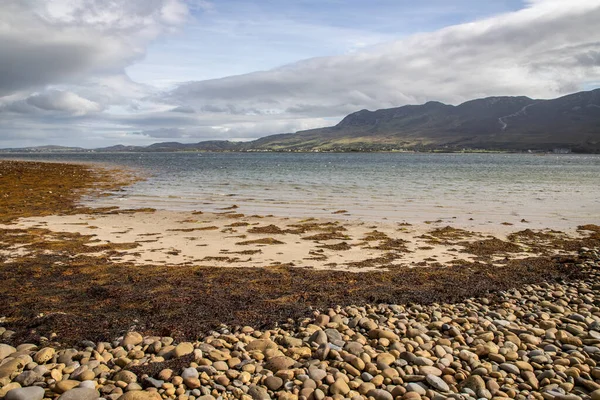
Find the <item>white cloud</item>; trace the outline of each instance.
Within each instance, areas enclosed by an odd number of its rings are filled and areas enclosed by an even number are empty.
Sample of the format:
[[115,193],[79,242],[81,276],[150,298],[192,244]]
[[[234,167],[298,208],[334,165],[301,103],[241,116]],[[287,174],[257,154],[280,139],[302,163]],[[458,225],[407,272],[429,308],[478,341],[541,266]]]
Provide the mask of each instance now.
[[[150,142],[176,138],[186,141],[222,138],[249,138],[334,124],[346,114],[363,108],[378,109],[435,100],[453,103],[490,95],[527,95],[533,97],[552,97],[586,88],[600,80],[600,5],[599,0],[528,0],[524,9],[403,38],[373,46],[376,41],[390,36],[376,31],[362,39],[359,31],[344,27],[315,30],[314,36],[327,36],[322,32],[346,32],[355,44],[370,44],[343,55],[311,58],[273,69],[216,79],[174,83],[182,79],[176,59],[167,74],[156,66],[153,73],[175,89],[160,93],[157,87],[132,81],[123,70],[144,57],[148,43],[166,33],[173,32],[191,18],[190,11],[207,13],[221,19],[217,27],[227,26],[218,4],[200,0],[131,0],[124,2],[104,0],[4,0],[0,4],[0,54],[5,55],[0,63],[0,148],[3,140],[12,143],[20,137],[40,145],[40,137],[53,144],[75,144],[89,146]],[[277,39],[277,32],[284,24],[261,29]],[[267,21],[260,20],[247,23],[244,33],[252,33],[252,27]],[[181,51],[194,52],[193,40],[186,40]],[[285,54],[294,54],[295,48],[291,45]],[[236,47],[220,47],[220,53]],[[294,26],[307,26],[303,20]],[[248,68],[243,62],[238,69]]]
[[98,112],[102,110],[102,108],[99,104],[79,96],[73,92],[55,90],[51,90],[44,93],[33,95],[26,100],[27,104],[43,110],[65,112],[78,116],[90,113]]
[[436,32],[415,35],[406,39],[378,46],[369,50],[341,56],[311,59],[272,70],[220,79],[185,83],[166,95],[166,99],[200,109],[207,107],[215,109],[240,109],[253,108],[259,113],[268,110],[283,114],[318,117],[341,115],[362,108],[382,108],[433,100],[440,100],[454,103],[481,96],[496,95],[528,95],[536,97],[550,97],[578,90],[587,81],[600,78],[599,51],[600,47],[600,3],[594,0],[563,2],[545,0],[537,1],[521,11],[443,29]]
[[0,52],[3,56],[0,65],[0,96],[5,96],[21,90],[36,90],[52,84],[77,83],[90,76],[121,73],[125,67],[144,55],[145,45],[160,34],[184,22],[188,15],[187,7],[179,0],[129,0],[125,2],[116,2],[108,0],[3,0],[0,4]]

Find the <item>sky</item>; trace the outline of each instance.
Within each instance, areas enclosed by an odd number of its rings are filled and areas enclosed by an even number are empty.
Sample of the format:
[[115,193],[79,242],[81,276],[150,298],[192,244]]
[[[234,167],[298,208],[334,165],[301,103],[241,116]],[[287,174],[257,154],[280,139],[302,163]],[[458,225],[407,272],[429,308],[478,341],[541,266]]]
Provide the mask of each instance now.
[[207,140],[249,140],[268,135],[334,125],[349,113],[363,109],[381,109],[436,100],[454,105],[481,96],[524,95],[536,98],[550,98],[600,87],[600,0],[352,0],[0,0],[0,148],[58,145],[92,148],[121,144],[140,145],[169,141],[191,143]]

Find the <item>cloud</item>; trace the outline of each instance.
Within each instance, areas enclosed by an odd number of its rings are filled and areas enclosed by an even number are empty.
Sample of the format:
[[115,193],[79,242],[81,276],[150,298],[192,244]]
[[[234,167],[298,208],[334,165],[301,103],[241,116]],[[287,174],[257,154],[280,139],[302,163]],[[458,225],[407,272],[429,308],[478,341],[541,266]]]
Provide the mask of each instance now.
[[[216,79],[180,82],[187,75],[177,73],[177,61],[166,75],[159,64],[153,71],[173,88],[167,91],[132,80],[125,71],[144,57],[149,43],[163,35],[175,32],[198,12],[222,22],[213,26],[222,27],[228,24],[219,3],[200,0],[131,0],[124,2],[103,0],[2,0],[0,6],[0,147],[22,138],[24,145],[53,143],[91,147],[121,143],[145,144],[162,140],[196,141],[210,139],[246,139],[334,124],[347,114],[364,108],[378,109],[437,100],[455,104],[473,98],[497,95],[521,95],[548,98],[587,88],[600,81],[600,4],[597,0],[528,0],[523,9],[373,45],[376,40],[391,38],[390,32],[374,32],[365,41],[371,45],[340,55],[310,58],[272,69]],[[281,24],[261,30],[275,36],[285,25]],[[247,33],[268,19],[246,24]],[[316,30],[315,35],[325,36],[322,32],[347,31],[347,26],[336,30]],[[184,40],[185,51],[193,51],[194,40]],[[284,57],[294,54],[295,46],[289,46]],[[335,9],[335,1],[327,1],[322,5]],[[305,26],[310,14],[295,26]],[[275,50],[285,47],[285,41],[276,44]],[[252,57],[262,57],[253,48]],[[204,63],[200,53],[196,62]],[[217,52],[227,51],[218,45]]]
[[179,0],[130,0],[118,3],[108,0],[57,0],[52,2],[44,0],[3,0],[0,4],[0,52],[3,56],[0,65],[0,96],[5,96],[22,90],[39,89],[45,86],[66,83],[75,83],[94,74],[115,74],[144,55],[145,45],[160,34],[182,23],[188,17],[188,8]]
[[531,1],[526,9],[469,23],[453,26],[430,33],[417,34],[401,40],[377,46],[368,50],[340,56],[315,58],[271,70],[218,79],[185,83],[164,96],[164,100],[177,102],[199,109],[253,109],[260,114],[292,114],[298,117],[332,117],[363,108],[375,109],[434,100],[456,103],[476,97],[494,95],[529,95],[535,97],[551,97],[575,90],[588,81],[597,80],[600,76],[597,53],[600,49],[600,4],[595,0],[578,0],[570,2],[547,0]]
[[192,107],[180,106],[179,106],[172,109],[171,112],[183,113],[192,114],[196,112]]
[[102,107],[97,103],[81,97],[74,93],[66,91],[52,90],[45,93],[35,95],[28,98],[25,103],[43,110],[65,112],[75,115],[83,115],[89,113],[101,111]]
[[157,138],[183,138],[187,137],[185,129],[181,128],[158,128],[160,129],[145,130],[141,132],[134,132],[134,134],[138,134],[150,137]]

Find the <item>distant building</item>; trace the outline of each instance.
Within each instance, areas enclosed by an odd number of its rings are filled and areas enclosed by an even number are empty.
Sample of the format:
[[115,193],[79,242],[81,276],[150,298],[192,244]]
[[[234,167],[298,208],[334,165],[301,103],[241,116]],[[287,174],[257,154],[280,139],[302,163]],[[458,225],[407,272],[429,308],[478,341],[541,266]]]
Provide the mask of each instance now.
[[554,148],[553,151],[554,154],[569,154],[571,153],[571,149],[567,148]]

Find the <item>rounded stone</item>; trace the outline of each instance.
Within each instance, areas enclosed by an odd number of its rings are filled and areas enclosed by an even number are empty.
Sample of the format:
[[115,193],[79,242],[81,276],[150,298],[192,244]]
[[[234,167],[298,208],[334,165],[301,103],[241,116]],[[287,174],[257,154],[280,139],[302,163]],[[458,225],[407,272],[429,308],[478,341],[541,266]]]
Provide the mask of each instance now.
[[118,400],[162,400],[161,396],[158,392],[152,391],[154,392],[146,391],[131,391],[127,392],[119,397]]
[[183,369],[183,370],[180,376],[184,379],[189,378],[197,378],[199,377],[199,373],[196,368],[190,367]]
[[291,367],[295,364],[294,360],[288,357],[284,356],[272,357],[265,365],[265,368],[276,373],[281,370],[289,369]]
[[79,381],[71,380],[65,380],[63,381],[57,382],[53,390],[56,393],[61,394],[78,386],[80,383]]
[[128,332],[124,337],[122,341],[121,342],[121,346],[133,345],[134,346],[142,343],[143,342],[143,338],[141,334],[137,332]]
[[426,380],[429,385],[435,389],[442,392],[448,392],[450,389],[446,382],[439,377],[432,374],[430,374],[426,376]]
[[36,386],[24,388],[16,388],[9,391],[4,398],[7,400],[42,400],[44,397],[44,389]]
[[186,377],[183,382],[188,389],[197,389],[201,387],[202,386],[200,381],[198,378],[190,377]]
[[435,367],[431,366],[420,366],[419,369],[420,374],[427,376],[428,375],[433,375],[438,377],[442,376],[442,371],[439,369]]
[[75,388],[70,390],[63,393],[57,400],[94,400],[100,397],[99,393],[95,389],[85,388]]
[[249,387],[248,393],[252,398],[254,400],[271,400],[271,398],[264,387],[255,385],[253,385]]
[[372,389],[366,394],[370,397],[372,397],[376,400],[394,400],[394,398],[391,393],[385,390],[379,389]]
[[43,381],[43,377],[40,375],[32,371],[24,371],[15,378],[14,381],[20,383],[22,387],[23,386],[30,386],[37,382],[42,381]]
[[280,377],[274,376],[269,376],[265,379],[264,383],[266,387],[270,390],[275,391],[282,387],[283,385],[283,381]]
[[253,351],[258,351],[263,352],[268,349],[276,349],[278,348],[277,344],[270,340],[266,339],[258,339],[251,342],[247,345],[246,346],[246,351],[250,352]]
[[6,344],[0,343],[0,361],[4,359],[10,355],[11,354],[17,351],[16,348]]
[[36,363],[40,364],[44,364],[52,359],[56,352],[53,348],[52,348],[47,347],[40,350],[35,354],[33,358]]
[[327,373],[325,370],[317,368],[309,368],[308,373],[309,377],[315,381],[319,382],[323,380],[327,375]]
[[125,370],[117,372],[113,377],[113,381],[122,381],[128,384],[132,383],[137,382],[137,377],[133,372]]
[[187,342],[183,342],[179,344],[178,344],[173,351],[173,355],[177,358],[193,353],[194,349],[194,347],[191,343]]
[[78,386],[78,388],[84,388],[95,389],[96,387],[96,383],[92,380],[83,380]]
[[345,395],[349,393],[350,389],[348,385],[345,381],[341,379],[337,379],[329,388],[329,390],[330,394],[335,395]]
[[425,388],[417,383],[411,382],[406,385],[406,388],[408,392],[413,392],[417,393],[422,396],[423,396],[427,393],[426,392]]

